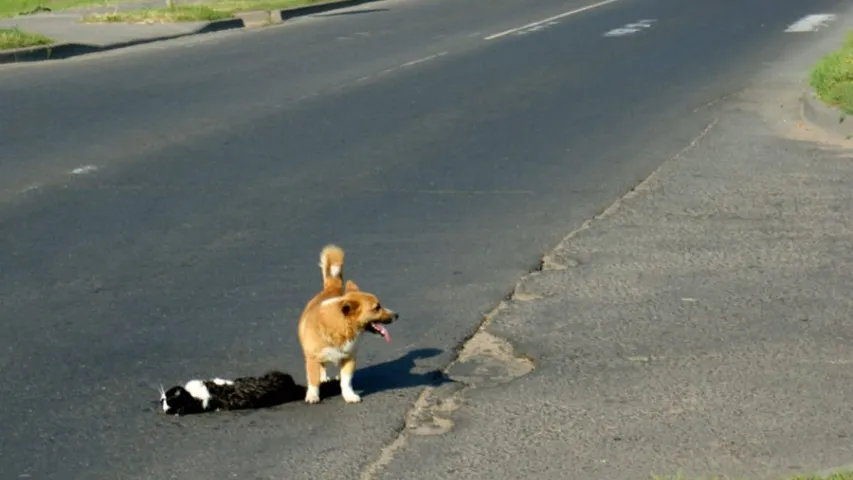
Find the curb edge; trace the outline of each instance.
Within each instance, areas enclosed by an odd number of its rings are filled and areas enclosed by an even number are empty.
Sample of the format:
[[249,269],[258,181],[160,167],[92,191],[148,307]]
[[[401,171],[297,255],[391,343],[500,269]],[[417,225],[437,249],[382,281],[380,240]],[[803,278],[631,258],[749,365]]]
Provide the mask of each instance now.
[[801,116],[804,120],[829,133],[845,138],[849,138],[853,137],[853,115],[848,115],[837,108],[826,105],[817,96],[816,92],[812,88],[808,88],[801,94]]
[[[162,41],[222,31],[253,27],[259,26],[255,24],[248,25],[238,12],[236,18],[210,22],[194,31],[185,33],[102,45],[96,45],[76,43],[58,43],[47,45],[5,50],[0,51],[0,65],[5,64],[56,60]],[[270,20],[269,24],[277,24],[304,16],[336,10],[378,1],[379,0],[333,0],[325,2],[284,9],[267,11]]]

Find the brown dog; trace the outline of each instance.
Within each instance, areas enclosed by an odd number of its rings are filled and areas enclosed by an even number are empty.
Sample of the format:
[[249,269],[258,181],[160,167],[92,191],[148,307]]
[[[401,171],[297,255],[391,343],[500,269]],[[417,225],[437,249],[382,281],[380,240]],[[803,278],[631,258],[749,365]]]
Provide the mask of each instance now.
[[353,281],[347,281],[344,290],[343,279],[344,250],[335,245],[327,245],[320,254],[320,265],[323,281],[323,289],[308,302],[299,320],[298,334],[305,358],[308,387],[305,398],[306,403],[314,404],[320,402],[319,389],[321,383],[328,380],[326,369],[330,366],[340,366],[340,385],[343,398],[348,403],[359,403],[362,399],[353,391],[351,383],[356,366],[356,355],[360,336],[365,330],[382,336],[387,342],[391,341],[388,332],[384,326],[398,319],[398,314],[382,307],[375,295],[361,291]]

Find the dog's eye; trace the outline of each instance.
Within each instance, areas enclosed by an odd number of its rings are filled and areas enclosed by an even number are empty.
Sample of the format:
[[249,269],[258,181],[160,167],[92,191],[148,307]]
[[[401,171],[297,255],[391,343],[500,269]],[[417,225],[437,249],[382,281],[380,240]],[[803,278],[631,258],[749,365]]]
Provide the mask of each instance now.
[[379,311],[381,309],[381,305],[379,304],[377,304],[374,309],[375,311]]

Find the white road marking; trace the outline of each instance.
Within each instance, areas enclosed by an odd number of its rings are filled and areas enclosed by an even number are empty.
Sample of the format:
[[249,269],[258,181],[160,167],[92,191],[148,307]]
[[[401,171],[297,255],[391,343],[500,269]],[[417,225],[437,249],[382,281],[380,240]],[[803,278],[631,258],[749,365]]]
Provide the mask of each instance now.
[[811,14],[805,16],[788,26],[788,27],[784,32],[793,33],[814,32],[825,26],[830,22],[836,19],[836,15],[832,14]]
[[447,54],[449,52],[441,52],[436,54],[432,55],[419,59],[402,64],[400,68],[411,66],[440,57]]
[[608,31],[602,35],[606,37],[615,37],[629,35],[651,27],[656,20],[654,19],[643,19],[636,22],[630,23],[618,28]]
[[[385,75],[399,71],[406,67],[412,66],[418,64],[449,54],[449,52],[444,51],[425,57],[401,64],[401,65],[385,69],[376,73],[371,75],[367,75],[330,87],[300,96],[291,101],[286,104],[291,104],[311,99],[325,93],[341,91],[345,89]],[[82,173],[89,173],[87,172],[79,172]],[[14,66],[15,64],[9,64]]]
[[37,190],[41,188],[41,184],[37,183],[34,183],[27,186],[19,191],[19,194],[25,194],[32,191]]
[[566,17],[609,4],[620,0],[605,0],[600,2],[566,12],[538,21],[527,24],[520,27],[514,28],[488,36],[483,39],[487,40],[496,39],[501,37],[525,30],[527,30],[562,19]]
[[74,169],[69,172],[74,175],[78,175],[87,174],[95,171],[99,168],[94,165],[84,165]]
[[560,22],[556,21],[551,21],[544,24],[537,25],[533,27],[528,29],[524,29],[514,32],[513,35],[525,35],[529,33],[534,33],[545,29],[551,26],[556,25]]

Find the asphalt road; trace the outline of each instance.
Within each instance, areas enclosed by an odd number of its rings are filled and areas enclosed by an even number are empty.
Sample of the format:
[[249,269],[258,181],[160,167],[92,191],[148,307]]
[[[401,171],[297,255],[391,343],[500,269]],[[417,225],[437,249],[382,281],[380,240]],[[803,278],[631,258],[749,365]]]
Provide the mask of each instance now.
[[[0,478],[78,479],[355,478],[393,438],[421,387],[442,380],[437,374],[489,309],[569,231],[610,204],[698,134],[708,122],[707,104],[737,90],[760,66],[814,35],[785,33],[785,27],[805,15],[838,9],[841,0],[777,1],[622,0],[489,39],[499,33],[587,6],[584,2],[432,1],[393,0],[256,32],[230,33],[37,66],[13,66],[0,70],[0,203],[0,317],[0,396]],[[278,367],[303,375],[294,326],[301,307],[320,284],[316,256],[323,244],[333,241],[348,249],[347,274],[402,314],[390,346],[374,338],[365,342],[354,386],[365,392],[363,404],[350,407],[337,397],[316,406],[294,404],[268,411],[173,418],[155,412],[156,384],[177,384],[195,376],[239,376]],[[655,20],[627,35],[607,37],[603,33],[642,20]]]

